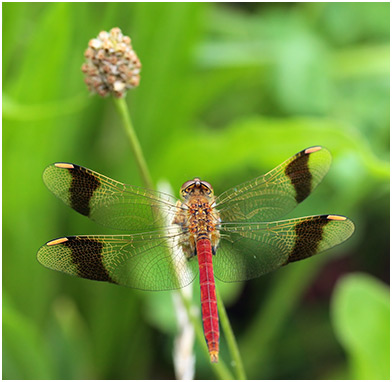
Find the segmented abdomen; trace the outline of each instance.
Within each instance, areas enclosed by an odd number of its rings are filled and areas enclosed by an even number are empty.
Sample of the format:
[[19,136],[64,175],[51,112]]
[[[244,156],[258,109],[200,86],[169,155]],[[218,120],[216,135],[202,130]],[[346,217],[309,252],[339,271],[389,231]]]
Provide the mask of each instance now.
[[218,362],[219,344],[219,321],[218,317],[216,297],[214,275],[213,276],[212,254],[212,250],[210,240],[206,239],[201,239],[197,241],[197,254],[199,266],[200,278],[201,299],[202,315],[204,332],[211,359],[211,362]]

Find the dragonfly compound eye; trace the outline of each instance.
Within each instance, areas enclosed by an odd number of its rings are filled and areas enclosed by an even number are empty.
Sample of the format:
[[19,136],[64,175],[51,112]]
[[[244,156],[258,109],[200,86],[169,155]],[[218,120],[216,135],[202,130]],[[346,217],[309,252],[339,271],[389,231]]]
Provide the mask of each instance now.
[[195,183],[195,180],[190,180],[186,182],[182,185],[181,190],[182,191],[186,190],[188,187]]
[[201,186],[205,193],[209,195],[212,195],[213,193],[213,189],[211,185],[207,182],[205,181],[201,181]]
[[180,195],[183,197],[185,197],[190,191],[192,187],[190,186],[194,185],[195,181],[194,180],[190,180],[190,181],[185,182],[182,186],[180,190]]

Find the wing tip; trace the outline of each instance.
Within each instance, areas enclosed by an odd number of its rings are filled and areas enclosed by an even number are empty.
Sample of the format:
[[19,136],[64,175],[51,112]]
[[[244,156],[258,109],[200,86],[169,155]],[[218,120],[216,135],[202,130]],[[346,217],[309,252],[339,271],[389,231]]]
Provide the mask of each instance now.
[[330,220],[341,221],[345,221],[349,219],[345,216],[339,215],[328,215],[327,214],[326,219]]
[[70,163],[62,162],[56,162],[58,163],[54,163],[54,166],[59,168],[70,169],[74,169],[75,167],[76,166]]
[[50,241],[45,244],[47,246],[52,246],[64,243],[65,242],[69,241],[69,238],[65,237],[63,237],[61,238],[55,239]]
[[321,218],[329,221],[344,222],[352,224],[354,224],[351,219],[346,216],[342,215],[330,214],[328,215],[319,215],[320,217]]
[[338,215],[333,214],[329,215],[323,215],[323,218],[332,223],[335,222],[340,225],[342,230],[346,232],[347,236],[343,241],[347,240],[355,231],[355,225],[353,221],[349,218],[345,216],[341,215]]
[[304,150],[305,155],[306,154],[310,154],[314,153],[323,149],[323,147],[321,146],[314,146],[310,147]]

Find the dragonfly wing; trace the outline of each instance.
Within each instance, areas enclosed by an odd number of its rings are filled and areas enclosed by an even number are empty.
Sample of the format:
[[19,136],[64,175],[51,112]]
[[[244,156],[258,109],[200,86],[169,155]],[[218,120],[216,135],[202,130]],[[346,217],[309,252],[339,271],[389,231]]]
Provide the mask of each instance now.
[[272,221],[280,218],[289,212],[307,197],[321,181],[329,169],[331,161],[331,156],[328,150],[319,146],[315,146],[302,151],[293,156],[271,171],[264,175],[233,188],[220,195],[216,201],[216,208],[219,210],[222,221],[227,222],[240,222],[244,221],[253,222]]
[[220,245],[213,259],[215,276],[222,281],[228,282],[249,280],[272,271],[291,262],[307,258],[341,243],[349,238],[354,231],[354,223],[346,217],[335,215],[319,215],[268,223],[238,224],[222,224]]
[[40,248],[37,255],[38,261],[45,267],[83,278],[101,281],[105,281],[125,286],[145,290],[169,290],[181,288],[192,282],[198,273],[198,263],[192,258],[188,261],[178,243],[179,235],[173,235],[167,238],[159,233],[148,233],[146,234],[102,236],[71,236],[50,241]]
[[154,230],[165,226],[173,220],[176,210],[176,200],[171,196],[163,193],[123,184],[86,168],[72,164],[64,163],[56,163],[47,167],[43,174],[43,179],[49,190],[66,204],[78,212],[103,225],[116,229],[127,230],[131,232],[142,232]]

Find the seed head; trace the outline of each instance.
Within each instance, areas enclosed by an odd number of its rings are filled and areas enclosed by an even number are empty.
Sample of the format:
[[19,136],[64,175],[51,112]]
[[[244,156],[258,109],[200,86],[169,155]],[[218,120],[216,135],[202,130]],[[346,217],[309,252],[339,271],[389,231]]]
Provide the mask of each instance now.
[[112,28],[109,32],[101,31],[97,38],[91,39],[85,52],[86,62],[82,65],[81,69],[85,75],[85,82],[92,93],[96,93],[103,97],[111,94],[118,98],[122,97],[126,94],[127,90],[138,86],[140,81],[140,74],[141,64],[138,57],[132,48],[131,40],[128,36],[124,36],[119,28]]

